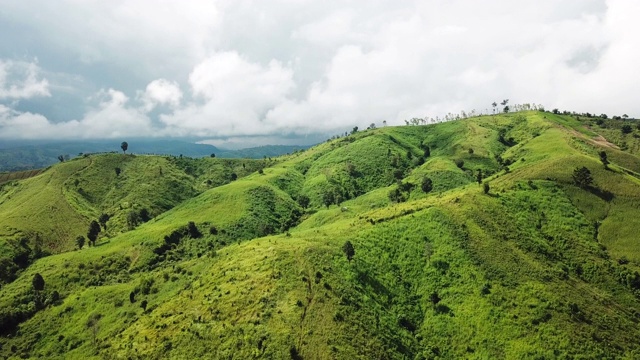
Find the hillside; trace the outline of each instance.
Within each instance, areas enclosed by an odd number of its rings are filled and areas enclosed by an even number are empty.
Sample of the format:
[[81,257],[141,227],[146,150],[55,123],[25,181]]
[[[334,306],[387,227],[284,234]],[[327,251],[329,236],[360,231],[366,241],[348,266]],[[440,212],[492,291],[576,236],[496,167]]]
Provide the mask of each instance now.
[[[21,256],[1,259],[16,277],[5,276],[0,292],[0,356],[4,358],[262,358],[275,359],[640,358],[640,244],[636,235],[640,225],[640,157],[637,151],[639,128],[623,134],[620,130],[624,121],[581,118],[538,111],[479,117],[425,126],[385,127],[344,136],[272,161],[171,158],[115,154],[97,155],[57,164],[37,176],[0,185],[0,245],[19,253],[36,249],[33,236],[24,240],[24,234],[38,234],[50,255],[30,258],[23,268],[8,266]],[[111,216],[95,247],[74,248],[73,240],[104,212]],[[151,219],[131,226],[126,222],[130,212],[148,209]],[[593,181],[574,170],[586,167]]]

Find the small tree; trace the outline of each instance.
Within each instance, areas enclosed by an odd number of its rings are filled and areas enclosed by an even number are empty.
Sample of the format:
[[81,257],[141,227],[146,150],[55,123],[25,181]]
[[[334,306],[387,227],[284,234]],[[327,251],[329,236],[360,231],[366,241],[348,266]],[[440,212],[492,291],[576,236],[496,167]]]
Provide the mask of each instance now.
[[593,178],[589,169],[583,166],[581,167],[575,168],[572,176],[575,184],[584,189],[588,188],[593,182]]
[[237,180],[237,175],[236,173],[232,173],[231,176],[231,181],[233,181]]
[[143,300],[141,303],[141,308],[144,310],[142,311],[146,311],[146,310],[148,304],[147,300]]
[[351,132],[351,136],[352,135],[358,132],[358,127],[356,126],[354,127],[353,128]]
[[119,176],[121,172],[121,169],[118,167],[117,167],[113,170],[115,170],[116,176]]
[[310,198],[308,196],[304,195],[299,195],[298,199],[298,204],[304,209],[305,209],[309,206],[310,202]]
[[202,234],[197,227],[193,221],[190,221],[188,224],[187,229],[190,237],[195,239],[198,238],[202,237]]
[[126,220],[128,225],[129,229],[133,229],[139,224],[141,220],[140,218],[140,214],[136,211],[132,209],[128,212]]
[[102,226],[102,228],[106,230],[107,228],[107,223],[111,216],[105,213],[104,213],[102,214],[101,214],[98,220],[100,225]]
[[211,153],[210,156],[211,158],[215,158],[216,157],[215,153]]
[[97,221],[93,220],[94,221],[91,221],[87,235],[89,242],[92,246],[95,246],[95,243],[99,234],[101,230],[99,223]]
[[476,178],[477,178],[478,185],[479,184],[481,184],[483,179],[482,169],[478,169]]
[[32,283],[33,289],[38,292],[44,290],[45,284],[45,282],[42,276],[38,273],[36,273],[33,278]]
[[490,186],[488,182],[484,182],[483,187],[484,194],[488,194],[490,190]]
[[624,134],[628,134],[632,132],[632,127],[628,124],[626,124],[622,126],[621,131]]
[[604,151],[600,151],[599,154],[600,159],[602,163],[603,164],[605,169],[608,169],[608,165],[609,163],[606,152]]
[[422,191],[426,193],[428,193],[433,190],[433,185],[432,180],[428,177],[425,176],[422,181],[421,186]]
[[128,144],[126,141],[121,143],[121,149],[122,149],[124,154],[126,154],[126,152],[128,148]]
[[64,162],[64,156],[62,155],[60,155],[57,157],[60,162]]
[[85,243],[85,237],[81,235],[79,235],[76,239],[76,244],[78,249],[82,249]]
[[349,262],[352,260],[355,254],[355,251],[353,245],[350,241],[346,241],[343,246],[342,249]]

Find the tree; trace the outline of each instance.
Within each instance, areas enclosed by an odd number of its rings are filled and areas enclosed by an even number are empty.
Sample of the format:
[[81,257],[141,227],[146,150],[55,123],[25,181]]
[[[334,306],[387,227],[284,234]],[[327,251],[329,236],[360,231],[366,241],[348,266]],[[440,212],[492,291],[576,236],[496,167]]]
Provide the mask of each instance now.
[[215,153],[211,153],[210,156],[211,158],[215,158],[216,157]]
[[144,310],[142,311],[146,311],[146,310],[148,304],[147,300],[143,300],[141,303],[141,308]]
[[323,203],[328,209],[330,205],[334,203],[335,197],[335,195],[333,191],[331,190],[327,190],[327,191],[323,193]]
[[609,163],[606,152],[604,151],[600,151],[599,154],[600,159],[602,163],[603,164],[605,169],[608,169],[608,165]]
[[492,104],[493,110],[494,115],[496,111],[496,108],[498,104],[494,101]]
[[310,202],[310,198],[308,196],[304,195],[300,195],[297,200],[298,200],[298,204],[304,209],[305,209],[309,206]]
[[353,245],[350,241],[346,241],[343,246],[342,249],[349,262],[352,260],[355,254],[355,251]]
[[477,176],[477,180],[478,184],[481,184],[482,183],[483,177],[482,170],[480,169],[478,169]]
[[628,124],[626,124],[622,126],[621,130],[623,134],[628,134],[632,132],[632,127]]
[[202,237],[202,234],[197,227],[193,221],[189,221],[191,222],[188,222],[187,229],[188,232],[190,237],[195,239],[198,238]]
[[483,186],[483,190],[485,194],[488,194],[490,190],[490,186],[488,182],[484,182]]
[[142,222],[148,222],[151,218],[151,217],[147,208],[142,208],[139,212],[139,217]]
[[113,170],[115,170],[116,176],[119,176],[121,172],[121,169],[118,167],[117,167]]
[[428,177],[425,176],[422,181],[421,186],[422,191],[426,193],[428,193],[433,190],[433,185],[432,180]]
[[351,136],[352,135],[358,132],[358,127],[356,126],[354,127],[353,128],[351,132]]
[[387,121],[385,120],[384,119],[382,123],[385,128],[387,125]]
[[57,158],[60,162],[64,162],[64,157],[63,155],[59,155]]
[[97,221],[93,220],[94,221],[91,221],[87,235],[89,242],[92,246],[95,246],[95,243],[99,234],[101,230],[99,223]]
[[237,180],[237,175],[236,173],[232,173],[231,176],[231,181],[233,181]]
[[575,168],[572,176],[575,184],[584,189],[588,188],[593,182],[593,178],[589,169],[583,166],[584,167],[579,167]]
[[111,216],[105,213],[104,213],[102,214],[101,214],[98,220],[100,225],[102,226],[102,228],[106,230],[107,228],[107,223]]
[[126,141],[121,143],[121,148],[126,155],[126,152],[128,148],[128,143]]
[[76,244],[78,248],[78,249],[82,249],[85,243],[85,237],[81,235],[79,235],[76,239]]
[[136,211],[132,209],[128,212],[126,220],[128,225],[129,229],[134,229],[140,222],[140,214]]
[[45,282],[42,276],[38,273],[36,273],[33,278],[32,283],[33,287],[35,291],[40,291],[44,290]]
[[423,156],[426,158],[428,158],[430,155],[430,150],[429,146],[426,146],[425,144]]

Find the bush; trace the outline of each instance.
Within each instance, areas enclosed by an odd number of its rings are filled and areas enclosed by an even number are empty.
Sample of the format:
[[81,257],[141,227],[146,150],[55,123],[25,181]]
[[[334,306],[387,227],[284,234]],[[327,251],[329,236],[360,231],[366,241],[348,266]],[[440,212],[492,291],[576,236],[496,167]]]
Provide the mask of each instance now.
[[425,176],[422,181],[421,186],[422,191],[426,193],[428,193],[433,190],[433,185],[432,180],[428,177]]

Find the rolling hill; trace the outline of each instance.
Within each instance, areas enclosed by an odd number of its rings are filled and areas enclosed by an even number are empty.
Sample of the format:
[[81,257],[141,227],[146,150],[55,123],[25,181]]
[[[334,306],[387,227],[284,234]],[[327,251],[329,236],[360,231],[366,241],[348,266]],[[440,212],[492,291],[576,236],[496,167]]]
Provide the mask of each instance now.
[[[386,127],[353,133],[295,153],[268,160],[222,160],[112,154],[93,155],[58,164],[30,178],[0,184],[0,245],[3,251],[0,296],[0,357],[9,358],[152,358],[387,359],[640,358],[640,244],[638,240],[640,196],[639,130],[632,121],[591,118],[532,111],[474,118],[424,126]],[[93,247],[74,248],[74,239],[104,212],[110,216]],[[634,124],[632,132],[619,131],[626,124]],[[140,210],[147,209],[148,219],[141,221]]]

